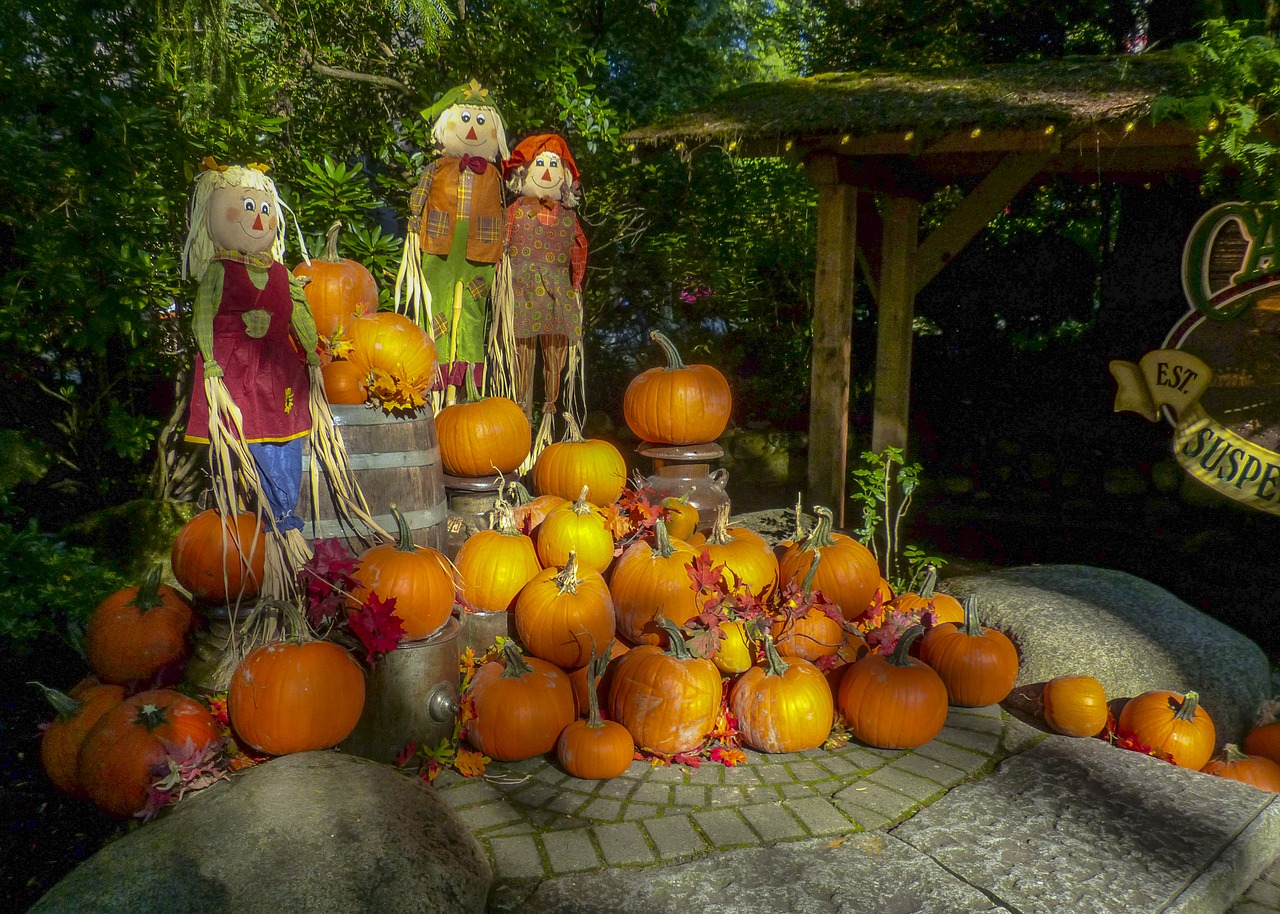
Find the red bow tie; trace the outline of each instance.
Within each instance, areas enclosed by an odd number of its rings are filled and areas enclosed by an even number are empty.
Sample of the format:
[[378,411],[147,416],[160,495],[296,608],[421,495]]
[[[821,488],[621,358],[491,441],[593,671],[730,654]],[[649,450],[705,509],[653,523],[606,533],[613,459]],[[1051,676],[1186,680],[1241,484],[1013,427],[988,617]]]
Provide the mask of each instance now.
[[459,171],[468,170],[468,169],[477,174],[483,174],[487,168],[489,163],[483,157],[464,154],[459,160]]

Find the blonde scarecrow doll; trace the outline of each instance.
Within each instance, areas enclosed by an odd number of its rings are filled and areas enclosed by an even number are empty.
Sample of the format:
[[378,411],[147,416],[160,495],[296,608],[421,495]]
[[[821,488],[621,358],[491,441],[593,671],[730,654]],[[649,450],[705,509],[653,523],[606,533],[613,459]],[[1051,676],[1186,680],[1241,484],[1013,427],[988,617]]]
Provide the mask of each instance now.
[[427,166],[410,198],[410,218],[394,297],[399,311],[402,289],[405,294],[404,310],[434,337],[440,357],[441,378],[437,386],[446,390],[446,403],[455,402],[457,388],[465,383],[466,371],[472,370],[478,386],[483,387],[487,310],[496,264],[502,256],[503,205],[501,177],[497,163],[509,154],[502,119],[487,91],[475,81],[455,88],[422,114],[429,120],[435,118],[433,138],[442,155]]
[[564,139],[552,133],[528,137],[517,146],[504,165],[509,188],[519,196],[506,212],[505,241],[506,255],[499,270],[489,354],[496,367],[495,391],[517,400],[532,419],[532,400],[537,350],[542,349],[543,409],[533,457],[551,440],[562,389],[566,389],[569,411],[585,409],[582,380],[582,288],[588,253],[587,240],[575,212],[580,192],[579,171]]

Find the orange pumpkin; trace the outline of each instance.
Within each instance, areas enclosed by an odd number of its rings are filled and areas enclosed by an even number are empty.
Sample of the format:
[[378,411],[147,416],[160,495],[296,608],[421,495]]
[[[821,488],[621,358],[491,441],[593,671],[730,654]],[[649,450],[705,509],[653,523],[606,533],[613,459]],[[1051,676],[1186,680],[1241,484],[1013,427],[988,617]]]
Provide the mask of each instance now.
[[[378,295],[376,283],[371,273],[360,263],[340,256],[337,243],[342,226],[341,221],[335,221],[328,231],[324,255],[299,264],[293,269],[293,275],[298,278],[311,277],[304,289],[318,333],[322,337],[331,338],[339,327],[347,328],[355,318],[374,313],[377,309]],[[345,402],[331,399],[330,402]]]
[[1104,687],[1094,678],[1086,675],[1059,676],[1046,683],[1043,695],[1043,711],[1046,724],[1056,733],[1076,737],[1092,737],[1101,732],[1106,725],[1108,717],[1108,700]]
[[[610,645],[604,672],[598,676],[596,687],[597,697],[602,702],[601,709],[602,715],[607,716],[607,695],[613,672],[617,665],[612,662],[630,650],[629,646],[618,640],[614,640]],[[589,664],[583,666],[565,670],[573,687],[578,717],[584,716],[589,708],[589,698],[587,688],[587,675]]]
[[533,497],[523,485],[517,481],[510,481],[508,485],[508,491],[511,495],[511,504],[514,523],[519,532],[530,535],[539,527],[549,513],[556,508],[573,502],[556,495],[544,495]]
[[[836,654],[845,642],[845,632],[842,624],[829,616],[817,605],[809,605],[800,613],[801,607],[789,601],[776,616],[769,631],[781,656],[813,661]],[[822,561],[822,555],[818,553],[810,566],[801,587],[801,593],[807,596],[813,593],[813,584]]]
[[629,427],[641,440],[657,444],[678,445],[712,442],[724,432],[732,410],[732,397],[728,383],[723,374],[712,366],[700,364],[685,365],[672,341],[656,330],[649,337],[661,346],[668,362],[666,366],[650,369],[633,378],[625,391],[623,405],[625,419]]
[[724,564],[727,575],[731,573],[740,582],[747,585],[755,596],[761,600],[767,600],[777,586],[779,575],[778,561],[770,545],[758,534],[744,527],[728,527],[730,506],[726,503],[717,507],[716,516],[709,534],[696,534],[687,542],[697,551],[705,547],[714,565]]
[[995,704],[1007,697],[1017,679],[1019,663],[1016,649],[1007,636],[996,630],[983,627],[977,615],[975,598],[967,597],[963,602],[965,617],[963,626],[957,627],[953,622],[936,625],[925,634],[921,643],[920,658],[933,667],[945,684],[951,704],[963,707],[979,707]]
[[619,776],[629,768],[634,756],[635,746],[630,732],[621,724],[603,719],[600,710],[598,683],[609,663],[609,652],[599,657],[593,651],[590,662],[586,666],[586,691],[588,702],[588,713],[586,719],[574,720],[563,729],[557,742],[557,758],[566,770],[575,777],[591,780],[603,780]]
[[1228,743],[1219,755],[1205,764],[1201,771],[1209,774],[1238,781],[1268,792],[1280,792],[1280,764],[1266,757],[1249,755],[1241,752],[1235,744]]
[[730,708],[737,720],[739,732],[745,745],[759,751],[774,753],[803,751],[820,747],[830,733],[834,715],[834,702],[828,681],[817,667],[803,659],[784,661],[767,635],[764,639],[765,664],[748,669],[735,683],[730,694]]
[[874,555],[858,541],[846,535],[832,532],[833,515],[830,509],[819,506],[814,510],[818,520],[812,530],[799,542],[786,549],[780,560],[780,579],[784,582],[802,582],[815,555],[822,554],[822,564],[813,586],[839,606],[845,619],[851,620],[866,612],[882,578]]
[[196,515],[181,528],[171,549],[171,562],[176,579],[198,602],[208,605],[226,605],[229,601],[252,600],[258,595],[264,575],[266,536],[256,515],[248,512],[239,513],[232,519],[223,518],[217,511],[210,509]]
[[53,784],[61,792],[78,798],[86,795],[77,775],[77,762],[80,749],[87,735],[102,716],[125,698],[125,689],[120,685],[97,683],[80,684],[68,694],[36,683],[58,714],[41,733],[40,748],[42,766]]
[[625,460],[614,445],[601,439],[585,439],[572,415],[566,412],[564,416],[567,426],[565,436],[561,441],[549,445],[539,454],[532,471],[533,488],[541,495],[557,495],[568,501],[575,501],[584,486],[588,487],[595,504],[608,505],[616,501],[625,486],[627,475]]
[[421,391],[431,384],[436,376],[436,348],[430,337],[411,319],[395,312],[384,311],[352,320],[347,332],[352,346],[346,358],[365,375],[377,369],[411,383]]
[[584,486],[576,502],[559,507],[549,512],[539,528],[535,541],[535,547],[539,560],[544,567],[563,567],[570,553],[576,553],[579,565],[603,574],[613,560],[615,543],[603,510],[588,501],[589,488]]
[[849,666],[839,686],[838,704],[851,732],[860,740],[872,746],[889,749],[914,748],[930,741],[942,730],[948,711],[947,688],[932,667],[909,655],[912,643],[923,634],[923,627],[915,626],[901,636],[892,654],[869,654]]
[[1251,755],[1260,755],[1280,763],[1280,722],[1268,722],[1254,727],[1245,738],[1244,751]]
[[368,399],[367,375],[352,362],[345,360],[337,360],[322,366],[321,371],[326,398],[331,404],[348,405],[361,405]]
[[174,682],[190,650],[189,634],[194,620],[192,605],[175,589],[160,582],[162,566],[158,562],[147,573],[139,585],[118,591],[99,604],[89,618],[84,635],[85,654],[91,668],[102,681],[115,684],[148,683],[160,677]]
[[616,625],[613,604],[607,584],[598,572],[589,568],[579,568],[575,553],[571,552],[563,569],[549,568],[539,572],[519,591],[512,608],[517,632],[521,642],[529,653],[562,667],[580,667],[591,657],[596,645],[612,642]]
[[460,547],[455,557],[455,563],[462,580],[462,590],[467,606],[474,612],[507,612],[522,589],[542,570],[531,538],[516,531],[510,505],[500,501],[495,507],[493,516],[494,528],[473,534]]
[[362,605],[372,591],[382,600],[396,599],[394,615],[400,619],[404,631],[401,640],[413,640],[425,638],[440,630],[449,619],[455,600],[455,585],[447,558],[435,550],[413,543],[412,531],[402,513],[393,504],[390,508],[398,526],[398,542],[381,544],[367,549],[360,557],[360,562],[352,576],[358,584],[347,600],[354,607]]
[[1212,758],[1216,740],[1216,731],[1210,716],[1199,704],[1199,696],[1194,690],[1183,695],[1167,690],[1151,690],[1131,699],[1123,706],[1118,723],[1120,729],[1133,734],[1139,742],[1167,755],[1179,766],[1199,770]]
[[435,419],[443,469],[452,476],[470,478],[514,473],[529,455],[533,432],[522,408],[509,398],[496,396],[481,398],[475,386],[474,373],[467,374],[468,400],[443,408]]
[[467,726],[467,740],[490,758],[501,761],[517,761],[543,754],[554,748],[561,733],[576,717],[572,690],[567,675],[554,665],[535,657],[522,656],[513,641],[507,641],[503,647],[504,659],[484,664],[474,677],[466,693],[474,708],[474,717]]
[[700,521],[700,515],[697,507],[690,503],[688,493],[678,496],[668,496],[661,501],[660,505],[664,511],[664,519],[667,524],[670,535],[677,539],[687,540],[697,532]]
[[612,571],[609,584],[616,612],[618,632],[632,644],[660,644],[664,638],[657,624],[663,616],[679,626],[699,612],[696,595],[691,587],[686,566],[697,559],[697,555],[687,543],[669,538],[664,521],[659,520],[655,525],[655,541],[653,545],[641,540],[634,543],[618,558]]
[[912,612],[918,614],[930,611],[936,615],[935,624],[947,623],[964,624],[964,610],[960,601],[948,594],[935,592],[937,576],[936,568],[930,564],[925,573],[925,577],[918,591],[905,593],[891,599],[893,607],[903,612]]

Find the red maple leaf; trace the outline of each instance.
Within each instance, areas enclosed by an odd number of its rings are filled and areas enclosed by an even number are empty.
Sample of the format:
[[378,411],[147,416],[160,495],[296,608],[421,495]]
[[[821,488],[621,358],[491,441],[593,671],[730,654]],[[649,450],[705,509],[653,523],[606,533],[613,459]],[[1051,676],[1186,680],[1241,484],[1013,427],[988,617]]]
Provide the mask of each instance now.
[[705,547],[692,562],[686,563],[686,571],[692,583],[693,589],[697,592],[711,591],[727,595],[731,589],[727,586],[724,575],[725,564],[713,565],[709,551]]
[[302,565],[302,570],[309,570],[317,577],[327,580],[334,580],[351,575],[359,565],[359,560],[342,539],[330,538],[315,541],[313,557]]
[[368,663],[372,664],[378,657],[395,649],[404,633],[403,625],[399,617],[394,614],[396,597],[384,600],[372,591],[361,606],[351,612],[348,618],[348,624],[352,632],[360,641],[366,650]]
[[883,621],[878,627],[868,632],[866,638],[868,645],[876,652],[882,654],[888,654],[892,653],[902,635],[909,629],[919,623],[914,614],[895,609],[890,609]]

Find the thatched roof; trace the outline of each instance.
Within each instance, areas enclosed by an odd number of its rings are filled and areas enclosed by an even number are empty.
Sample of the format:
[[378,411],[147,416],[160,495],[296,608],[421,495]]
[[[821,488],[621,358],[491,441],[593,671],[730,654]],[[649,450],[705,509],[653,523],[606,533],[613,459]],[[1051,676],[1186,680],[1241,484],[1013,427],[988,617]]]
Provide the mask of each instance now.
[[940,136],[960,130],[1057,127],[1066,128],[1132,121],[1149,115],[1157,95],[1177,93],[1187,83],[1187,68],[1170,53],[1079,58],[920,72],[861,71],[744,86],[717,97],[704,107],[628,133],[626,140],[636,144],[721,143],[785,138],[798,140],[839,133],[855,137],[912,132],[923,138]]

